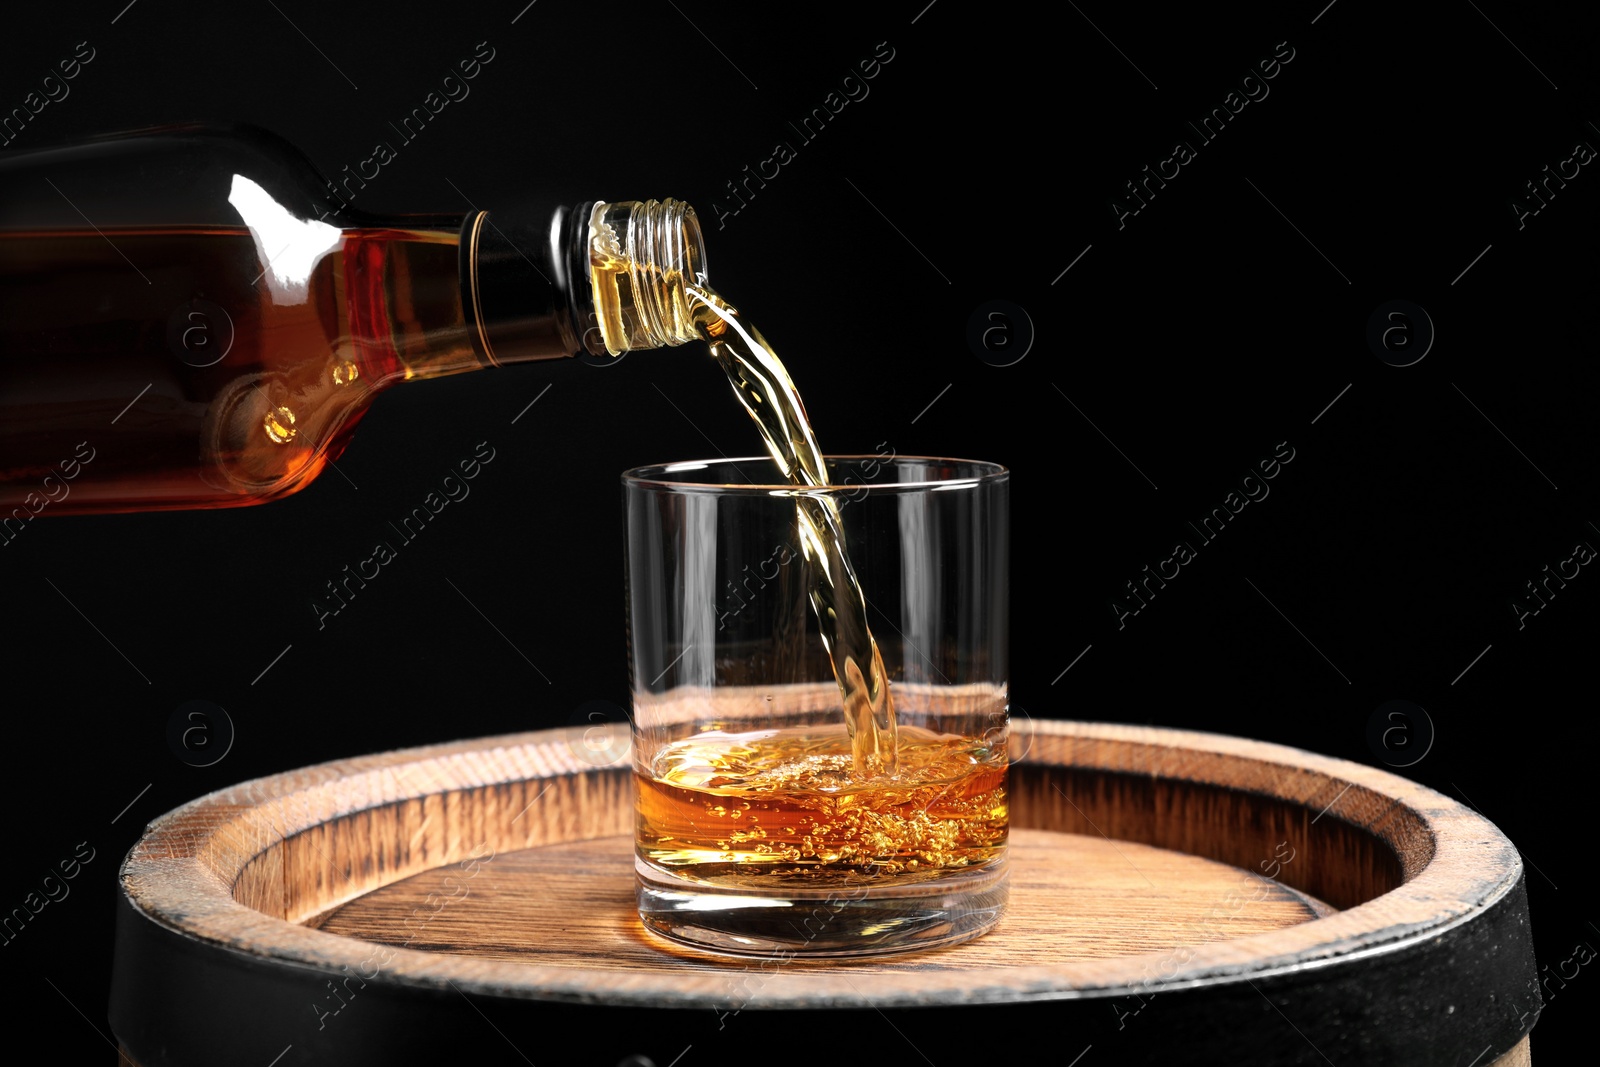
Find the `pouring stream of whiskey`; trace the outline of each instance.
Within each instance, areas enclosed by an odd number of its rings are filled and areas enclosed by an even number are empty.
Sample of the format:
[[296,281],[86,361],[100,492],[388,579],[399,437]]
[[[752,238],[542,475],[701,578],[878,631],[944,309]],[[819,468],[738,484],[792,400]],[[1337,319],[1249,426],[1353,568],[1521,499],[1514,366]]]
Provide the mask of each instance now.
[[[795,499],[799,540],[808,575],[808,596],[838,683],[857,777],[894,772],[897,766],[897,724],[886,671],[867,622],[865,597],[849,560],[837,502],[831,494],[801,495]],[[741,320],[738,311],[703,283],[685,285],[697,328],[759,429],[773,458],[792,485],[821,487],[829,485],[822,455],[800,397],[782,362],[758,331]]]

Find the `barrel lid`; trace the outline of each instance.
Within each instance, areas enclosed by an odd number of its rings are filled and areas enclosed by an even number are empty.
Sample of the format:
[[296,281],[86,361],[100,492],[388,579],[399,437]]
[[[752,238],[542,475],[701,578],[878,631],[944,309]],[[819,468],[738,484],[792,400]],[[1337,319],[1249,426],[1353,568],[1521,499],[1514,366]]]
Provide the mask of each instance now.
[[668,947],[630,924],[632,789],[625,733],[597,749],[592,728],[535,732],[336,761],[223,789],[156,818],[124,861],[112,1003],[113,1029],[139,1065],[238,1062],[389,1064],[430,1056],[538,1063],[551,1040],[571,1041],[559,1061],[610,1066],[635,1053],[664,1066],[690,1044],[780,1063],[815,1062],[820,1049],[921,1050],[936,1064],[1035,1037],[1065,1061],[1090,1047],[1110,1049],[1120,1063],[1216,1062],[1248,1055],[1258,1064],[1492,1062],[1522,1040],[1539,1008],[1521,858],[1497,827],[1452,799],[1388,772],[1268,743],[1186,731],[1036,720],[1013,723],[1013,910],[997,931],[964,947],[882,960],[760,964]]

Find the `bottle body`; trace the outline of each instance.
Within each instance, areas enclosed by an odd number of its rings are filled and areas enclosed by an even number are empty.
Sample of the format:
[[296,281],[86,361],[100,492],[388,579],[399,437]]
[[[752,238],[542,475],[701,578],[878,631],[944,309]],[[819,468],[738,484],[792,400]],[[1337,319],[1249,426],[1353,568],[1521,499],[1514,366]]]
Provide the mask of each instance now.
[[120,136],[0,159],[0,540],[8,541],[35,515],[240,506],[279,499],[301,489],[337,458],[375,397],[394,384],[517,362],[615,351],[592,307],[597,290],[590,262],[592,204],[523,212],[373,217],[351,210],[340,194],[351,190],[323,180],[297,151],[260,130],[183,127]]
[[[306,273],[288,285],[249,282],[262,268],[251,234],[241,229],[162,228],[0,237],[0,472],[0,505],[34,507],[42,496],[53,513],[233,506],[281,498],[308,484],[339,453],[374,396],[421,365],[427,373],[476,366],[452,270],[437,284],[437,259],[453,266],[458,236],[447,226],[340,231]],[[92,477],[63,479],[68,456],[92,468]],[[396,295],[394,279],[412,283]]]

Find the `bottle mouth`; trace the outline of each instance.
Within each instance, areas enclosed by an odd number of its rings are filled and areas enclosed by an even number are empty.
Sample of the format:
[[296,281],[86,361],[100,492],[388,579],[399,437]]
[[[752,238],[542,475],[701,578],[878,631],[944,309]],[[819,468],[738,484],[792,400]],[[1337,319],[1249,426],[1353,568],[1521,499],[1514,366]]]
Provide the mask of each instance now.
[[676,346],[699,338],[686,286],[704,283],[706,254],[697,215],[689,204],[671,199],[595,204],[589,220],[589,261],[595,309],[606,350],[614,356],[633,350]]

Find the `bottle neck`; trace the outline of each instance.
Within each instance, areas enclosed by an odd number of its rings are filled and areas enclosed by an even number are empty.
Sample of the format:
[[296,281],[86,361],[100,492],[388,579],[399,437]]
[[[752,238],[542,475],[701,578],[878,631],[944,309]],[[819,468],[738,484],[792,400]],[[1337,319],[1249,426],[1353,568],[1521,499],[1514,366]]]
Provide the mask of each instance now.
[[584,354],[605,354],[605,348],[587,336],[595,322],[589,264],[589,222],[593,204],[544,212],[478,211],[467,216],[460,231],[459,274],[463,310],[473,345],[484,365],[494,366]]
[[[454,274],[439,274],[401,256],[390,255],[382,263],[384,301],[366,316],[384,319],[359,333],[390,338],[404,380],[438,377],[495,366],[576,356],[605,361],[629,351],[675,346],[698,338],[687,290],[705,279],[705,253],[695,212],[686,203],[670,200],[614,203],[594,202],[552,210],[478,211],[452,219],[427,240],[453,242]],[[433,312],[409,322],[388,322],[394,309],[425,303]],[[451,288],[448,310],[440,299],[418,302],[419,291],[440,284]]]
[[593,202],[548,213],[476,212],[465,219],[461,231],[460,261],[463,308],[478,352],[487,366],[570,356],[615,357],[629,351],[675,346],[697,338],[686,287],[704,280],[706,258],[697,216],[689,205],[671,199],[612,203]]

